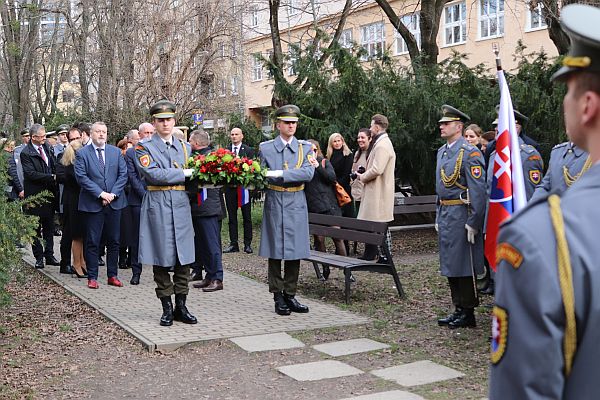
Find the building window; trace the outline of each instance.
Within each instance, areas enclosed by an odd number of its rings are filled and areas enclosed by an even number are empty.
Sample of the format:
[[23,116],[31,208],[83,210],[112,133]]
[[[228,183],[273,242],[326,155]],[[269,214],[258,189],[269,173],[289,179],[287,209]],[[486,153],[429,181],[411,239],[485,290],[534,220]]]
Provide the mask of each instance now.
[[537,2],[536,4],[528,4],[527,21],[527,30],[536,30],[543,29],[547,28],[546,18],[546,10],[541,2]]
[[287,0],[288,4],[288,8],[287,6],[288,12],[288,16],[294,16],[298,14],[300,10],[299,9],[299,1],[297,0]]
[[237,48],[238,44],[236,40],[234,39],[232,39],[231,44],[231,57],[233,58],[237,57],[237,52],[238,52]]
[[444,12],[444,44],[447,46],[465,43],[466,41],[466,2],[461,2],[445,7]]
[[[421,45],[420,30],[419,23],[420,13],[414,13],[401,17],[401,21],[408,29],[412,33],[416,40],[419,49]],[[408,48],[405,41],[396,29],[395,34],[396,41],[395,52],[396,55],[408,53]]]
[[258,25],[259,13],[258,6],[255,5],[250,8],[250,27],[257,27]]
[[219,54],[221,58],[225,58],[226,56],[227,49],[226,48],[226,44],[224,42],[220,42],[222,43],[219,43]]
[[262,75],[263,73],[263,66],[260,53],[254,53],[252,59],[252,81],[259,81],[263,79]]
[[498,37],[504,35],[504,0],[479,0],[479,38],[484,39]]
[[239,77],[237,76],[233,76],[231,79],[231,94],[234,95],[238,95],[239,93]]
[[363,59],[380,57],[383,53],[385,46],[384,22],[377,22],[369,25],[361,26],[361,45],[366,50],[366,54]]
[[343,48],[349,49],[352,48],[353,44],[352,35],[352,29],[346,29],[342,31],[342,32],[339,39],[339,45]]
[[220,80],[219,85],[219,96],[222,97],[226,96],[227,85],[225,80]]
[[300,45],[299,43],[297,44],[292,44],[288,49],[288,61],[289,59],[288,74],[289,76],[293,76],[297,75],[298,61],[299,61],[300,53]]

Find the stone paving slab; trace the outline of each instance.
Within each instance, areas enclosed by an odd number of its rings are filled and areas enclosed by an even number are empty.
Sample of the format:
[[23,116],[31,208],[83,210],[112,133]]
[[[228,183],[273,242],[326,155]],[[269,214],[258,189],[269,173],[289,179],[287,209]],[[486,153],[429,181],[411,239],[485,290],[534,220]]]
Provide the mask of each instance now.
[[424,398],[418,395],[409,392],[398,390],[383,392],[366,395],[356,397],[341,399],[344,400],[425,400]]
[[357,375],[364,373],[360,370],[342,362],[334,360],[324,360],[326,361],[321,361],[299,364],[285,366],[276,368],[282,373],[298,381],[311,381]]
[[313,348],[319,351],[334,357],[354,354],[389,348],[390,345],[365,338],[359,338],[350,340],[338,341],[324,344],[314,345]]
[[[144,267],[140,285],[130,286],[131,270],[119,270],[119,277],[125,287],[118,288],[107,285],[106,267],[100,267],[99,283],[101,287],[97,290],[87,288],[87,279],[78,279],[74,276],[59,273],[59,266],[46,266],[41,272],[119,325],[143,343],[148,350],[172,350],[191,342],[284,332],[361,324],[369,323],[370,319],[315,300],[298,297],[300,301],[310,307],[310,312],[306,314],[293,313],[289,316],[280,316],[274,313],[273,300],[267,285],[236,274],[225,271],[224,278],[224,290],[211,293],[203,292],[190,286],[187,304],[190,312],[198,318],[198,325],[189,325],[177,322],[171,327],[160,327],[159,320],[162,311],[161,304],[155,294],[155,286],[150,267]],[[33,266],[36,262],[29,248],[24,254],[23,260]],[[59,238],[55,238],[55,254],[59,254]]]
[[289,335],[286,333],[273,333],[275,334],[260,335],[240,337],[229,339],[234,343],[248,352],[253,352],[288,349],[304,347],[305,344]]
[[440,365],[428,360],[424,360],[411,363],[378,370],[371,371],[371,374],[387,380],[393,381],[405,387],[410,387],[432,383],[464,376],[464,374],[460,372],[444,366]]

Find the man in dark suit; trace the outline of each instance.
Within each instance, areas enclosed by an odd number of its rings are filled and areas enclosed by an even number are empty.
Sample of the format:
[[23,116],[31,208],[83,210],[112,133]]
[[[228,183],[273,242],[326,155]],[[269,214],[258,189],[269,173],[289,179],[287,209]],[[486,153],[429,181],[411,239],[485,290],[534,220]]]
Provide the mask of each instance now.
[[136,165],[135,156],[136,158],[135,150],[136,142],[133,147],[127,150],[125,156],[128,177],[130,188],[127,198],[131,214],[131,233],[135,239],[131,241],[130,247],[131,255],[132,277],[129,284],[135,285],[139,284],[142,269],[142,265],[139,261],[138,257],[139,251],[139,241],[136,239],[139,238],[140,220],[140,213],[143,196],[146,192],[146,183],[142,178]]
[[[30,207],[25,211],[29,214],[39,216],[37,234],[32,244],[32,249],[36,262],[35,267],[39,269],[44,268],[44,257],[47,265],[59,265],[59,261],[54,256],[53,245],[55,201],[57,197],[56,174],[56,162],[52,149],[45,144],[46,138],[45,128],[39,124],[33,124],[30,129],[31,140],[21,152],[20,157],[24,179],[24,194],[25,198],[38,194],[44,191],[50,192],[50,198],[38,205]],[[45,247],[40,243],[40,235],[44,239]]]
[[124,189],[127,182],[127,169],[125,161],[120,149],[106,143],[107,137],[107,126],[101,122],[97,122],[92,125],[90,135],[92,143],[78,151],[74,169],[77,181],[81,187],[78,209],[84,213],[86,226],[85,250],[84,255],[88,272],[88,287],[95,290],[99,287],[97,282],[98,272],[98,252],[103,234],[106,241],[107,251],[107,265],[108,285],[121,287],[122,283],[117,279],[121,211],[127,204],[127,200],[124,194]]
[[[238,231],[237,210],[241,207],[244,229],[244,250],[247,254],[253,252],[251,245],[252,237],[251,204],[248,197],[246,205],[240,197],[244,195],[245,188],[241,187],[229,187],[224,190],[227,211],[229,222],[229,231],[230,245],[222,252],[226,253],[239,252],[238,239]],[[229,148],[232,152],[240,157],[254,158],[255,154],[254,150],[250,147],[242,143],[244,135],[240,128],[232,128],[230,135],[232,143]]]

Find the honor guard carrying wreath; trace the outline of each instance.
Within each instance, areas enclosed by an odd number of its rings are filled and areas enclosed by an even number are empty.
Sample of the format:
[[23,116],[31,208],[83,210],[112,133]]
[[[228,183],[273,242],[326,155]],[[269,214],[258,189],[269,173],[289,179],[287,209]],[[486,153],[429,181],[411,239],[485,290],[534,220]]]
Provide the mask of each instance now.
[[[268,183],[264,204],[259,255],[268,258],[268,272],[269,290],[274,296],[276,314],[288,315],[292,312],[304,313],[309,311],[308,307],[299,303],[295,298],[300,265],[300,260],[310,255],[308,216],[307,206],[304,191],[304,184],[312,179],[316,162],[311,143],[296,139],[294,135],[297,127],[300,111],[296,105],[286,105],[276,110],[274,117],[279,136],[269,141],[260,144],[260,156],[263,164],[269,169],[267,173]],[[284,274],[281,273],[281,263],[284,259]]]
[[476,274],[483,272],[483,243],[482,230],[486,204],[485,174],[483,156],[478,148],[469,144],[463,136],[464,125],[471,119],[458,109],[444,104],[442,108],[443,117],[439,120],[441,137],[448,142],[438,150],[436,172],[436,192],[438,196],[436,219],[436,227],[439,237],[440,261],[441,274],[448,278],[453,303],[456,311],[445,318],[437,320],[440,326],[447,326],[453,329],[461,327],[476,327],[474,309],[478,304],[478,300],[475,282]]
[[567,91],[563,101],[566,130],[571,142],[578,148],[590,152],[591,167],[573,183],[571,187],[559,196],[554,194],[534,200],[501,227],[496,255],[497,263],[497,275],[495,305],[493,310],[489,399],[598,399],[598,373],[600,365],[600,249],[598,242],[600,183],[600,15],[600,9],[589,5],[574,4],[564,6],[561,11],[561,27],[570,38],[571,48],[563,60],[563,67],[553,75],[553,80],[567,83]]
[[[176,106],[171,102],[164,99],[151,106],[150,112],[156,132],[149,140],[138,143],[136,147],[136,160],[139,170],[147,185],[147,191],[143,197],[140,214],[139,255],[139,263],[153,265],[154,280],[157,286],[156,293],[162,303],[163,311],[159,325],[170,326],[174,320],[190,324],[198,323],[196,318],[187,311],[186,302],[190,270],[189,265],[195,261],[194,236],[189,199],[185,189],[185,179],[192,176],[192,169],[183,169],[191,151],[189,144],[175,138],[172,134],[175,123]],[[172,281],[168,271],[172,266],[174,271]],[[175,293],[175,308],[173,308],[171,296]]]

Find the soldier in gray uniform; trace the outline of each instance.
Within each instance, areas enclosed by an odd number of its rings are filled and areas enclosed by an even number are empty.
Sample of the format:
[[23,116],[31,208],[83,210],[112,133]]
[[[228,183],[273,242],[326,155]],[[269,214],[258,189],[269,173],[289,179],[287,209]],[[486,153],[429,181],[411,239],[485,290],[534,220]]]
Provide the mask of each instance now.
[[453,303],[455,307],[455,312],[444,318],[438,320],[438,325],[453,328],[477,326],[473,310],[478,304],[475,282],[475,273],[482,273],[483,259],[483,237],[482,232],[486,203],[485,174],[483,156],[478,148],[469,144],[462,136],[465,124],[470,119],[466,114],[450,106],[444,105],[442,109],[443,116],[440,122],[441,137],[448,142],[438,150],[436,172],[436,192],[439,197],[436,218],[436,226],[439,236],[440,262],[441,274],[448,278]]
[[531,200],[532,201],[547,197],[548,193],[561,194],[566,190],[586,172],[591,166],[591,159],[588,152],[578,147],[571,142],[568,141],[557,145],[552,149],[548,169],[540,184],[536,188]]
[[[159,325],[170,326],[174,320],[190,324],[198,323],[196,318],[187,311],[186,298],[188,293],[189,265],[195,261],[194,234],[189,201],[185,188],[185,178],[192,176],[192,169],[184,169],[191,150],[188,144],[174,137],[172,133],[175,123],[175,105],[168,100],[161,100],[151,107],[150,112],[156,132],[150,140],[139,142],[136,148],[136,162],[139,170],[147,185],[147,191],[142,200],[140,215],[139,244],[139,263],[153,265],[154,280],[157,286],[156,293],[162,303],[163,311]],[[172,281],[169,272],[170,267],[175,267]],[[171,297],[175,292],[175,307],[174,311]]]
[[[296,105],[285,105],[275,111],[276,127],[280,136],[260,144],[260,156],[264,165],[270,170],[267,172],[268,182],[264,204],[259,255],[268,258],[268,271],[269,291],[274,294],[275,312],[280,315],[288,315],[292,312],[305,313],[309,311],[308,307],[299,303],[295,297],[300,264],[300,260],[310,255],[310,250],[307,207],[304,191],[304,184],[312,179],[314,173],[316,160],[310,143],[294,138],[300,112]],[[281,260],[285,260],[283,278],[281,272]]]
[[566,83],[568,89],[563,102],[566,128],[572,142],[591,154],[592,167],[560,197],[554,194],[529,203],[526,208],[514,215],[501,229],[497,254],[498,266],[496,295],[493,316],[490,386],[489,399],[598,399],[598,381],[600,361],[600,250],[597,239],[600,222],[600,208],[597,203],[600,196],[600,76],[600,9],[586,5],[566,5],[561,12],[562,29],[569,35],[572,46],[569,53],[563,60],[563,66],[552,78]]

